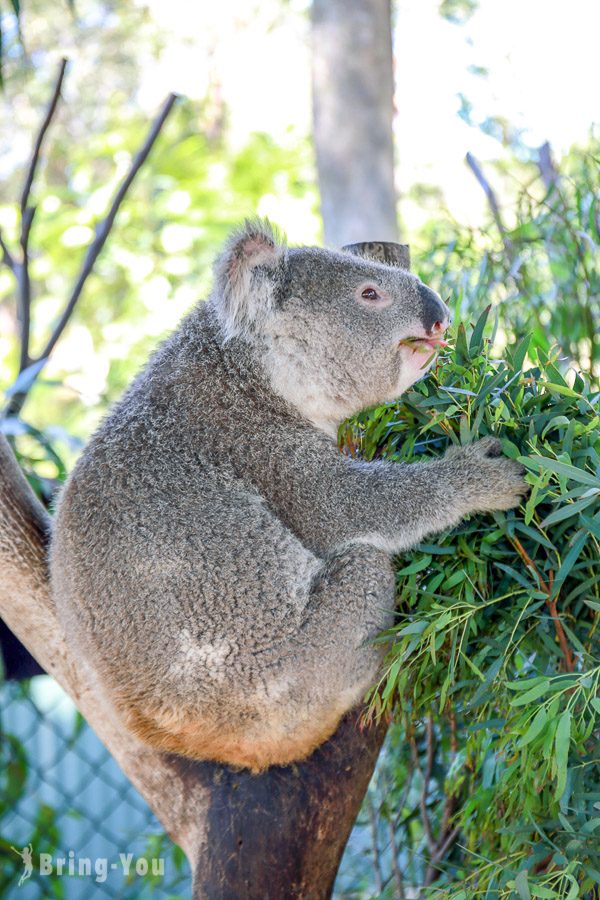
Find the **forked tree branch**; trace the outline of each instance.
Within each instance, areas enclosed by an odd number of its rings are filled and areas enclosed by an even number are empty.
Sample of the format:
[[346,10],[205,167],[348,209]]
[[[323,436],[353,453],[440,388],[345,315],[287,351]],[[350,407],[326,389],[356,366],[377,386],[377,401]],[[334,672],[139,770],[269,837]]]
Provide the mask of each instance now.
[[64,57],[60,63],[52,97],[34,143],[33,151],[22,189],[20,204],[20,216],[21,220],[20,237],[21,259],[17,270],[19,319],[21,332],[19,372],[24,371],[31,362],[29,354],[31,305],[31,287],[29,267],[29,241],[31,229],[36,212],[36,206],[29,203],[31,191],[40,159],[44,139],[51,123],[58,105],[67,65],[67,61]]
[[7,246],[1,231],[0,232],[0,248],[3,254],[3,261],[12,272],[17,276],[17,263]]
[[65,57],[60,62],[53,92],[45,115],[35,140],[30,164],[27,171],[22,190],[20,202],[21,214],[23,217],[29,205],[29,198],[34,181],[44,139],[56,111],[59,101],[68,61]]
[[29,203],[30,197],[41,158],[44,141],[58,106],[67,66],[67,60],[63,59],[60,64],[51,99],[35,140],[31,158],[26,174],[20,200],[20,260],[11,252],[0,232],[0,246],[3,261],[15,276],[17,287],[17,306],[20,331],[19,375],[28,369],[30,375],[25,384],[12,394],[4,415],[15,416],[19,414],[30,390],[68,323],[89,277],[109,235],[120,207],[137,174],[145,162],[161,130],[177,99],[175,94],[169,95],[151,126],[145,141],[133,159],[128,171],[115,194],[107,214],[97,227],[95,236],[88,248],[80,270],[62,313],[55,325],[41,353],[35,359],[30,352],[31,304],[32,300],[29,247],[31,228],[37,208]]
[[146,160],[177,98],[176,94],[170,94],[167,98],[152,125],[144,143],[135,156],[127,173],[116,193],[106,216],[97,226],[95,238],[89,246],[79,274],[64,310],[54,328],[51,336],[40,355],[40,359],[45,359],[50,355],[68,322],[86,281],[91,272],[112,228],[119,209],[134,179]]

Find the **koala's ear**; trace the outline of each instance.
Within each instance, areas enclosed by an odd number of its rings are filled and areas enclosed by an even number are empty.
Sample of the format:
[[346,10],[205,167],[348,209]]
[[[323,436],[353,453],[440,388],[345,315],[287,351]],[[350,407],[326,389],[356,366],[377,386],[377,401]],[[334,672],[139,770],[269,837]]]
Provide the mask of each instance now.
[[278,288],[284,280],[287,252],[285,241],[267,220],[246,220],[242,228],[231,235],[215,265],[215,285],[213,297],[213,304],[227,338],[243,334],[249,334],[264,322],[275,305]]
[[407,270],[410,270],[410,250],[408,245],[391,242],[363,242],[343,246],[342,250],[353,255],[383,263],[388,265]]

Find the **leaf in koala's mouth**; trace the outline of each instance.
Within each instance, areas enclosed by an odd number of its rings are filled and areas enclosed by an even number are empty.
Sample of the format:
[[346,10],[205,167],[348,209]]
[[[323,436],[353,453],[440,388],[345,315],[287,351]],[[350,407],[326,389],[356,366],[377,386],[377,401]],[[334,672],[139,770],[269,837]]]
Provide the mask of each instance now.
[[399,346],[405,346],[410,348],[414,351],[431,353],[434,350],[448,346],[448,341],[441,338],[437,338],[433,337],[429,338],[425,337],[412,337],[404,339],[399,342]]

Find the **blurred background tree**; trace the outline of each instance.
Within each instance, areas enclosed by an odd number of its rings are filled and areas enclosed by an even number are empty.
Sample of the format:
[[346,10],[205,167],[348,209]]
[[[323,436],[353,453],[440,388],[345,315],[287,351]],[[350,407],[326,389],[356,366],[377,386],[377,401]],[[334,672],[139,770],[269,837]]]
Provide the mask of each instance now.
[[[496,322],[493,351],[500,355],[530,332],[532,353],[560,347],[556,367],[572,385],[576,369],[597,384],[600,374],[599,184],[600,138],[594,122],[594,37],[600,24],[596,4],[575,0],[567,16],[538,2],[451,0],[436,2],[365,0],[345,4],[323,0],[270,0],[262,3],[229,1],[214,9],[184,2],[83,0],[51,6],[44,0],[1,5],[3,87],[0,124],[0,226],[10,246],[17,246],[17,191],[60,53],[73,60],[34,194],[38,209],[31,235],[34,352],[42,347],[61,310],[84,252],[162,97],[170,89],[184,94],[129,195],[65,334],[30,393],[20,419],[2,422],[39,490],[50,496],[109,404],[117,398],[158,341],[209,288],[211,259],[229,228],[247,214],[269,215],[296,243],[391,238],[398,233],[411,242],[416,273],[450,300],[458,319],[474,321],[491,302]],[[396,750],[404,733],[393,728],[338,887],[344,896],[408,896],[397,867],[414,865],[408,883],[418,883],[421,830],[418,795],[404,791],[411,760]],[[19,348],[14,279],[6,267],[0,270],[0,391],[10,391],[18,370]],[[369,101],[364,104],[352,79],[368,69]],[[310,101],[312,29],[314,118]],[[418,848],[408,861],[402,843]]]

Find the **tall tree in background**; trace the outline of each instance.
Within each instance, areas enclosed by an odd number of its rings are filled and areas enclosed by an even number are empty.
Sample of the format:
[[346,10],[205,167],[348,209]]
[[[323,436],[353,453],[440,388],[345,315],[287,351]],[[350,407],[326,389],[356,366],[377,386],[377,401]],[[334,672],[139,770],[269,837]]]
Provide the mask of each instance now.
[[312,60],[314,139],[326,243],[336,246],[367,240],[397,240],[398,233],[394,171],[394,156],[392,123],[394,86],[391,27],[391,0],[312,0]]

